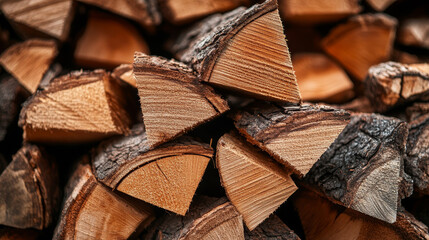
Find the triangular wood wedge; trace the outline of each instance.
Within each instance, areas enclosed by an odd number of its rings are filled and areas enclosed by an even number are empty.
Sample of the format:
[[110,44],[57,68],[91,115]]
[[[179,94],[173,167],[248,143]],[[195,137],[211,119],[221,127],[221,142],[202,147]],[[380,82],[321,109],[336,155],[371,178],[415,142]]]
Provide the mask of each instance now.
[[373,65],[389,60],[392,51],[396,30],[397,20],[385,14],[369,14],[359,15],[351,18],[345,23],[340,25],[332,30],[327,37],[322,40],[322,47],[329,55],[338,60],[351,75],[361,82],[365,80],[368,69]]
[[313,106],[309,105],[301,106],[283,106],[267,103],[259,103],[252,106],[234,116],[235,125],[239,132],[243,135],[253,144],[258,146],[272,156],[279,162],[287,167],[291,168],[294,172],[300,175],[305,175],[319,158],[334,141],[348,123],[350,114],[343,110],[338,110],[325,106]]
[[290,177],[291,171],[287,172],[282,166],[273,160],[265,153],[248,143],[237,134],[226,134],[219,139],[217,146],[216,163],[223,186],[229,199],[241,214],[246,225],[251,231],[267,218],[291,195],[298,189]]
[[398,195],[400,178],[403,174],[403,159],[408,132],[406,124],[397,119],[374,114],[358,114],[352,116],[351,121],[340,135],[308,173],[305,178],[305,183],[335,203],[355,210],[389,223],[395,223],[399,199]]
[[55,41],[51,40],[46,40],[32,39],[24,42],[15,44],[2,53],[0,57],[0,64],[11,74],[31,93],[34,93],[39,85],[44,75],[50,66],[57,53],[57,47]]
[[381,12],[383,11],[396,1],[397,0],[366,0],[367,3],[375,10]]
[[94,153],[93,160],[93,167],[95,175],[99,181],[112,188],[157,206],[184,216],[188,209],[198,185],[213,154],[213,150],[209,146],[197,142],[189,138],[182,138],[159,147],[150,151],[150,146],[142,125],[137,125],[133,128],[132,135],[125,137],[118,137],[101,143]]
[[300,96],[283,30],[282,23],[277,8],[276,0],[268,0],[261,4],[256,4],[248,9],[241,7],[227,13],[214,15],[201,21],[179,37],[171,49],[175,53],[177,58],[183,62],[191,65],[198,74],[201,80],[219,87],[241,92],[262,99],[296,103],[300,102]]
[[128,196],[122,196],[100,183],[96,181],[89,164],[85,163],[86,158],[78,164],[65,189],[65,196],[61,215],[53,237],[54,240],[63,239],[127,239],[149,225],[154,220],[155,216],[153,207],[148,204]]
[[137,88],[136,81],[133,74],[133,65],[131,64],[121,64],[121,65],[115,68],[111,74],[114,78],[121,80],[127,83],[135,88]]
[[227,102],[218,95],[208,86],[200,83],[190,68],[183,64],[173,60],[169,61],[163,58],[150,56],[140,53],[136,53],[134,60],[133,70],[139,93],[146,132],[148,140],[151,145],[156,145],[169,140],[185,133],[199,125],[212,119],[223,113],[229,109]]
[[71,73],[52,80],[50,84],[42,91],[37,92],[31,99],[27,100],[21,112],[19,123],[23,128],[24,132],[23,136],[25,141],[34,141],[52,143],[81,143],[99,140],[112,135],[128,133],[130,122],[131,122],[129,114],[126,110],[127,104],[127,98],[126,93],[122,92],[121,85],[123,83],[110,77],[108,73],[103,70],[96,70],[91,72],[77,71]]
[[46,153],[37,146],[26,144],[15,154],[12,161],[0,175],[0,224],[20,228],[28,228],[43,229],[49,226],[55,218],[60,201],[59,177],[57,168],[55,162],[47,157]]

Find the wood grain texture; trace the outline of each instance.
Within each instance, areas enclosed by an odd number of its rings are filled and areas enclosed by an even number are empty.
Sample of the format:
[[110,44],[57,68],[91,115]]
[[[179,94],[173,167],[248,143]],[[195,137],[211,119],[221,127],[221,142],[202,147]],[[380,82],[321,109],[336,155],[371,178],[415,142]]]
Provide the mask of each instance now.
[[245,240],[257,240],[261,239],[276,240],[300,240],[300,238],[286,225],[282,222],[280,218],[273,214],[256,228],[250,232],[248,229],[245,229]]
[[367,3],[375,10],[380,12],[385,10],[386,9],[397,0],[366,0]]
[[227,13],[214,15],[203,20],[182,34],[171,47],[171,51],[175,53],[177,58],[183,62],[192,66],[200,79],[216,86],[236,91],[259,98],[278,101],[292,102],[297,103],[301,101],[283,31],[283,27],[278,13],[276,1],[268,0],[263,3],[254,5],[247,9],[241,7]]
[[291,106],[262,103],[260,104],[255,104],[237,114],[234,118],[236,127],[242,135],[246,137],[248,141],[266,151],[275,159],[301,176],[305,175],[319,158],[334,141],[347,124],[349,119],[349,114],[343,110],[336,110],[332,108],[324,106],[313,106],[309,105],[301,106]]
[[405,153],[405,146],[408,133],[406,124],[398,119],[385,117],[374,114],[357,114],[352,116],[351,121],[335,141],[314,165],[305,178],[305,182],[318,192],[327,197],[333,202],[358,211],[378,219],[391,223],[395,222],[399,198],[398,191],[403,169],[403,157]]
[[161,57],[150,56],[140,53],[136,53],[133,66],[133,70],[136,81],[139,94],[146,132],[149,143],[154,146],[170,140],[182,135],[196,127],[220,115],[229,109],[227,102],[214,92],[212,88],[206,85],[200,83],[190,68],[183,64],[174,60],[168,60]]
[[366,14],[360,15],[350,18],[347,22],[336,27],[322,40],[322,49],[335,59],[354,77],[361,82],[364,81],[368,70],[371,66],[389,60],[392,52],[393,42],[395,37],[396,31],[397,20],[390,16],[381,13],[377,14]]
[[114,78],[118,79],[127,83],[135,88],[137,88],[136,81],[133,74],[133,65],[131,64],[121,64],[113,70],[111,74],[113,78]]
[[216,159],[216,165],[218,169],[222,184],[230,201],[237,209],[242,216],[245,223],[249,230],[253,230],[266,219],[284,202],[297,190],[297,188],[291,178],[290,173],[285,170],[273,160],[269,156],[265,155],[258,149],[248,143],[237,134],[226,134],[218,140]]
[[387,62],[371,67],[370,69],[365,83],[366,89],[365,93],[373,104],[376,111],[380,112],[384,112],[396,106],[409,102],[420,100],[425,101],[429,100],[429,64],[413,64],[409,65],[392,62]]
[[409,19],[405,19],[399,30],[398,37],[398,42],[404,45],[410,46],[414,46],[429,49],[429,18],[413,18]]
[[51,40],[32,39],[24,42],[15,44],[9,48],[0,55],[0,64],[24,86],[30,93],[34,93],[38,87],[44,75],[50,66],[53,60],[58,53],[57,47],[55,41]]

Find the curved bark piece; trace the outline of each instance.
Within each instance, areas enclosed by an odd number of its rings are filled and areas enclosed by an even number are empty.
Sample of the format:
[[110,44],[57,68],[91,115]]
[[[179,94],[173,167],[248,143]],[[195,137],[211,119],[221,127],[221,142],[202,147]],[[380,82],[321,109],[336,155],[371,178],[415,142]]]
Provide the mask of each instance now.
[[261,151],[248,143],[237,134],[225,134],[218,140],[216,159],[216,165],[218,169],[222,184],[230,201],[237,209],[243,217],[244,222],[250,231],[253,230],[266,219],[285,201],[297,190],[295,183],[291,180],[290,174],[268,156],[263,154]]
[[397,119],[374,114],[358,114],[352,116],[351,121],[335,141],[314,165],[305,178],[305,183],[314,186],[316,191],[326,196],[333,202],[358,211],[378,219],[391,223],[395,222],[399,198],[398,193],[400,179],[403,171],[403,157],[405,153],[405,146],[408,133],[406,124]]
[[282,222],[280,218],[275,215],[271,215],[270,217],[263,222],[256,228],[252,232],[245,228],[245,240],[257,240],[261,239],[278,240],[300,240],[300,238],[286,225]]
[[136,81],[133,74],[133,65],[131,64],[121,64],[121,65],[115,68],[111,74],[114,78],[121,80],[127,83],[135,88],[137,88]]
[[46,40],[32,39],[24,42],[15,44],[2,53],[0,57],[0,64],[11,74],[18,80],[20,84],[26,88],[30,93],[34,93],[38,87],[42,79],[58,52],[55,41],[51,40]]
[[62,210],[59,221],[54,233],[53,239],[125,239],[129,238],[131,234],[136,234],[136,232],[146,227],[154,220],[155,216],[153,208],[148,204],[126,196],[122,196],[96,181],[89,164],[85,163],[86,159],[83,159],[78,165],[71,177],[65,189],[65,196]]
[[94,153],[93,158],[93,167],[95,175],[99,181],[114,189],[157,206],[182,215],[186,214],[197,187],[213,154],[213,150],[209,146],[197,142],[189,138],[185,137],[161,146],[150,151],[150,146],[142,125],[137,125],[133,130],[131,135],[126,137],[118,137],[101,143]]
[[313,106],[309,105],[301,106],[283,106],[266,103],[262,103],[253,105],[246,110],[238,113],[234,118],[236,127],[242,135],[246,137],[248,141],[266,151],[275,159],[301,176],[306,174],[319,158],[334,141],[347,124],[350,116],[345,110],[336,110],[332,108],[324,106]]
[[345,23],[340,25],[332,30],[327,37],[322,40],[322,48],[331,56],[341,63],[349,73],[360,81],[364,81],[369,68],[373,65],[389,60],[392,51],[396,30],[397,20],[387,15],[379,13],[380,14],[367,14],[356,16],[351,18]]
[[112,135],[128,133],[131,120],[130,113],[126,110],[127,102],[125,94],[121,89],[120,82],[110,77],[110,75],[103,70],[96,70],[91,72],[75,71],[55,79],[42,91],[38,92],[30,99],[25,104],[20,115],[19,125],[24,129],[24,140],[51,143],[84,143],[99,140]]
[[282,23],[278,14],[276,0],[268,0],[261,4],[256,4],[247,9],[241,7],[224,14],[217,14],[205,19],[181,35],[171,49],[179,60],[192,66],[201,80],[220,87],[244,93],[262,99],[296,103],[300,102],[300,96],[292,66],[288,48],[286,44]]
[[417,100],[425,101],[429,100],[429,64],[413,64],[409,65],[392,62],[387,62],[372,67],[370,68],[366,82],[366,94],[373,104],[376,111],[380,112],[384,112],[398,105]]
[[30,228],[43,229],[48,227],[55,217],[60,201],[59,180],[57,168],[55,162],[47,158],[46,154],[38,146],[26,144],[15,154],[12,161],[0,175],[0,224],[20,228]]
[[134,59],[133,70],[139,93],[141,105],[147,137],[150,145],[154,146],[168,141],[181,135],[229,110],[227,102],[214,92],[211,87],[204,85],[199,82],[191,69],[182,63],[172,60],[169,61],[161,57],[150,56],[140,53],[136,53]]
[[429,18],[411,18],[413,19],[408,19],[404,21],[399,30],[398,37],[398,42],[405,45],[410,46],[414,46],[429,49]]
[[184,216],[166,214],[158,219],[150,226],[144,239],[167,240],[179,239],[181,240],[200,239],[205,240],[240,239],[244,239],[244,230],[241,217],[233,205],[224,198],[217,199],[203,196],[199,196],[193,202],[188,213]]

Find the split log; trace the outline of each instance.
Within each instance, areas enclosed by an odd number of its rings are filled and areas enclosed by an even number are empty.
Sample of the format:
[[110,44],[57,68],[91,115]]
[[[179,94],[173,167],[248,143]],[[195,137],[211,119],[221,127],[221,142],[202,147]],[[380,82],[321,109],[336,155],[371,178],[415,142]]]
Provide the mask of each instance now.
[[83,66],[95,68],[99,67],[112,68],[123,63],[132,63],[133,59],[134,51],[149,53],[149,49],[145,41],[137,29],[130,23],[123,19],[105,13],[94,11],[90,11],[89,18],[83,34],[77,41],[74,56],[76,63]]
[[117,134],[123,134],[129,131],[129,126],[131,121],[130,112],[126,110],[126,94],[121,91],[121,83],[110,77],[110,75],[103,70],[96,70],[91,72],[79,71],[75,71],[55,79],[42,91],[38,92],[30,99],[25,104],[20,115],[19,125],[23,128],[24,132],[23,137],[25,141],[34,141],[52,143],[81,143],[95,141]]
[[398,37],[398,42],[407,46],[414,46],[429,49],[429,18],[415,18],[411,19],[408,19],[404,21],[399,30]]
[[358,114],[352,116],[351,121],[335,141],[314,165],[305,178],[305,185],[309,185],[317,192],[325,196],[335,203],[355,210],[384,221],[391,223],[396,222],[397,209],[399,200],[398,192],[405,151],[405,146],[408,132],[406,124],[397,119],[374,114]]
[[219,198],[221,199],[199,196],[192,204],[189,212],[184,216],[165,214],[157,219],[149,228],[147,233],[143,239],[166,240],[180,239],[184,240],[197,239],[210,239],[214,240],[233,239],[244,239],[244,230],[241,217],[233,205],[224,198]]
[[42,37],[47,35],[58,39],[62,41],[66,40],[68,36],[70,27],[74,13],[74,4],[72,0],[41,0],[37,1],[17,0],[12,1],[2,1],[0,4],[2,11],[5,15],[14,25],[14,29],[27,38],[32,37]]
[[127,83],[132,86],[132,87],[137,88],[136,81],[133,74],[133,68],[132,64],[121,64],[121,65],[115,68],[111,74],[112,76],[113,77],[119,80],[121,80]]
[[300,91],[303,101],[316,101],[336,103],[349,100],[354,97],[353,84],[343,69],[325,55],[316,53],[300,53],[293,55],[292,60]]
[[356,16],[351,18],[345,23],[333,29],[322,41],[322,48],[332,57],[339,61],[350,74],[358,80],[362,82],[365,78],[369,68],[373,65],[389,60],[391,54],[396,31],[397,19],[381,13],[379,14],[367,14]]
[[357,0],[345,0],[347,1],[337,0],[322,1],[314,0],[280,0],[279,5],[280,13],[285,17],[286,21],[295,23],[300,24],[317,24],[337,21],[348,16],[356,14],[360,12],[362,8],[360,6]]
[[367,3],[375,10],[380,12],[385,10],[392,4],[397,0],[366,0]]
[[300,240],[300,238],[286,225],[282,222],[280,218],[275,215],[272,215],[262,223],[256,228],[252,232],[245,228],[245,239],[248,240],[271,239],[269,240]]
[[429,100],[429,64],[414,64],[408,65],[392,62],[387,62],[371,67],[369,71],[368,76],[365,83],[366,87],[366,95],[374,105],[374,109],[379,112],[384,112],[396,106],[409,102],[420,100],[425,101]]
[[35,240],[39,239],[40,232],[34,229],[18,229],[9,227],[1,226],[0,227],[0,239],[3,240]]
[[347,124],[349,119],[349,114],[343,110],[337,110],[324,106],[313,106],[309,105],[301,106],[282,106],[271,104],[256,104],[243,111],[239,112],[234,118],[236,126],[240,133],[246,137],[248,141],[266,151],[275,159],[301,176],[306,174],[319,158],[334,141]]
[[107,186],[154,205],[163,208],[181,215],[185,215],[188,209],[198,185],[213,154],[213,150],[207,145],[195,141],[189,138],[183,138],[159,147],[153,150],[149,151],[151,147],[145,133],[142,125],[137,125],[133,128],[131,136],[114,138],[101,143],[95,151],[93,155],[93,168],[96,178]]
[[12,161],[2,173],[0,176],[0,224],[20,228],[30,228],[43,229],[49,226],[54,219],[60,202],[59,178],[57,168],[55,162],[47,156],[45,152],[37,146],[26,144],[15,154]]
[[224,14],[217,14],[203,20],[181,35],[171,49],[179,60],[192,66],[197,73],[200,80],[207,82],[216,86],[244,93],[262,99],[297,103],[300,102],[300,96],[292,66],[292,64],[286,43],[281,20],[278,14],[276,0],[268,0],[261,4],[257,4],[247,9],[241,7]]
[[96,181],[89,164],[85,163],[85,158],[79,164],[70,179],[65,189],[65,197],[62,210],[59,221],[54,234],[53,239],[127,239],[133,234],[137,234],[151,223],[155,217],[153,208],[148,204],[126,196],[122,196]]
[[187,0],[159,0],[160,7],[164,17],[170,22],[174,24],[181,24],[189,22],[193,20],[219,12],[223,12],[228,11],[240,6],[240,5],[247,4],[249,0],[221,0],[209,1]]
[[267,155],[264,155],[260,150],[249,144],[237,134],[225,134],[219,140],[217,146],[216,163],[223,186],[229,199],[243,217],[244,222],[250,231],[254,230],[257,226],[270,216],[273,212],[295,192],[297,188],[290,176],[291,173],[285,170]]
[[53,60],[58,53],[56,43],[51,40],[46,40],[32,39],[24,42],[15,44],[2,53],[0,57],[0,64],[22,84],[30,93],[34,93],[38,87],[44,75],[50,66]]
[[183,64],[174,60],[169,61],[161,57],[149,56],[137,52],[134,59],[133,71],[136,81],[139,94],[146,132],[149,144],[154,146],[172,139],[183,134],[204,123],[220,115],[229,109],[227,102],[214,92],[211,87],[201,84],[190,68]]

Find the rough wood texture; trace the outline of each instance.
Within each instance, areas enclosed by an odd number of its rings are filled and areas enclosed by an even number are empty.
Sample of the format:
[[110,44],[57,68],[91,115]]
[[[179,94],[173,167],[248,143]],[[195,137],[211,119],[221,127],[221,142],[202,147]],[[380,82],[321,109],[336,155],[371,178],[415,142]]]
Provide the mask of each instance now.
[[46,40],[32,39],[24,42],[15,44],[2,53],[0,57],[0,64],[22,84],[29,92],[34,93],[38,87],[43,77],[57,54],[57,47],[55,41],[51,40]]
[[157,145],[170,140],[185,133],[202,124],[220,115],[229,109],[227,102],[214,92],[212,88],[206,85],[201,84],[190,68],[183,64],[174,60],[169,61],[161,57],[150,56],[140,53],[136,53],[133,66],[133,70],[140,98],[141,105],[147,137],[150,145]]
[[77,167],[70,179],[65,189],[65,196],[62,210],[59,221],[52,239],[126,239],[137,232],[141,228],[147,227],[154,219],[154,213],[152,207],[146,203],[137,200],[132,198],[121,196],[97,181],[91,171],[90,165],[83,160]]
[[379,112],[384,112],[396,106],[409,102],[420,100],[425,101],[429,100],[429,64],[414,64],[408,65],[392,62],[387,62],[371,67],[370,69],[365,83],[366,87],[366,95],[374,105],[374,109]]
[[223,186],[229,199],[243,217],[245,223],[249,230],[253,230],[266,219],[284,202],[298,189],[290,177],[290,173],[285,170],[267,155],[265,155],[258,149],[248,143],[237,134],[226,134],[219,139],[217,146],[216,163]]
[[300,238],[286,225],[276,215],[272,215],[262,223],[256,228],[252,232],[245,228],[245,240],[258,240],[262,239],[275,240],[300,240]]
[[74,13],[74,5],[72,0],[40,0],[36,1],[20,0],[16,0],[12,1],[1,1],[0,3],[1,9],[7,18],[15,24],[15,29],[26,37],[41,35],[40,33],[46,34],[63,41],[68,37],[69,29]]
[[80,65],[93,68],[100,67],[111,68],[124,63],[132,63],[134,52],[137,51],[149,53],[149,49],[141,34],[135,26],[125,20],[102,12],[93,11],[89,13],[89,18],[83,35],[77,40],[74,56],[76,62]]
[[42,229],[48,227],[54,219],[60,200],[59,182],[58,171],[55,162],[48,158],[44,152],[35,145],[26,144],[15,154],[12,161],[2,173],[0,176],[0,224],[20,228],[31,228]]
[[135,88],[137,88],[136,81],[133,74],[133,65],[131,64],[121,64],[121,65],[115,68],[111,74],[114,78],[121,80],[127,83]]
[[282,23],[278,14],[276,0],[268,0],[261,4],[256,4],[248,9],[241,7],[224,14],[217,14],[203,20],[182,34],[171,48],[179,60],[192,66],[201,80],[220,87],[240,92],[263,99],[296,103],[300,102],[300,96],[292,66],[288,48],[286,44]]
[[407,121],[410,122],[415,120],[427,114],[429,114],[429,103],[425,102],[415,102],[413,105],[406,108],[406,113]]
[[169,214],[165,214],[157,219],[149,228],[147,234],[143,237],[144,239],[165,240],[171,240],[175,239],[186,240],[196,239],[209,240],[238,239],[244,239],[244,231],[241,217],[233,205],[224,198],[219,199],[199,196],[193,202],[189,211],[186,216],[182,216]]
[[398,119],[385,117],[374,114],[358,114],[352,116],[351,121],[335,141],[314,165],[305,178],[306,184],[314,186],[316,191],[326,196],[333,202],[358,211],[378,219],[391,223],[395,222],[399,198],[398,191],[403,162],[403,157],[405,153],[405,146],[408,132],[406,124]]
[[253,144],[258,146],[267,152],[282,164],[291,169],[296,173],[300,175],[305,175],[319,158],[337,137],[347,124],[349,119],[349,114],[343,110],[336,110],[332,108],[324,106],[313,106],[309,105],[301,106],[283,106],[265,103],[263,104],[255,104],[244,111],[239,112],[234,118],[237,129]]
[[19,124],[24,130],[24,140],[52,143],[81,143],[99,140],[112,135],[128,133],[129,129],[131,112],[126,110],[126,97],[121,90],[120,82],[110,77],[110,75],[103,70],[96,70],[91,72],[77,71],[71,73],[52,80],[48,87],[42,91],[38,92],[30,99],[25,104],[21,112]]
[[414,18],[412,19],[408,19],[403,22],[399,30],[398,37],[398,42],[405,45],[410,46],[414,46],[429,49],[429,18]]
[[347,22],[336,27],[322,41],[322,48],[330,55],[341,63],[347,71],[359,81],[364,81],[369,68],[373,65],[389,60],[392,50],[393,42],[395,37],[397,21],[392,17],[380,13],[378,14],[366,14],[357,16],[350,18]]
[[391,4],[395,2],[397,0],[366,0],[366,1],[371,7],[377,11],[383,11],[388,8]]
[[280,12],[285,18],[287,22],[293,22],[299,24],[317,24],[337,21],[348,16],[356,14],[360,12],[361,8],[357,0],[329,0],[325,1],[311,0],[279,0],[279,6]]
[[183,138],[159,147],[150,151],[150,146],[142,125],[137,125],[133,128],[131,136],[114,138],[101,143],[94,153],[93,158],[93,167],[95,175],[99,181],[112,188],[144,201],[185,216],[197,187],[204,173],[205,169],[213,154],[213,150],[209,146],[197,142],[189,138]]
[[353,84],[343,69],[325,55],[318,53],[298,53],[293,55],[292,61],[294,65],[294,68],[301,95],[303,101],[326,102],[335,103],[347,101],[354,97]]

